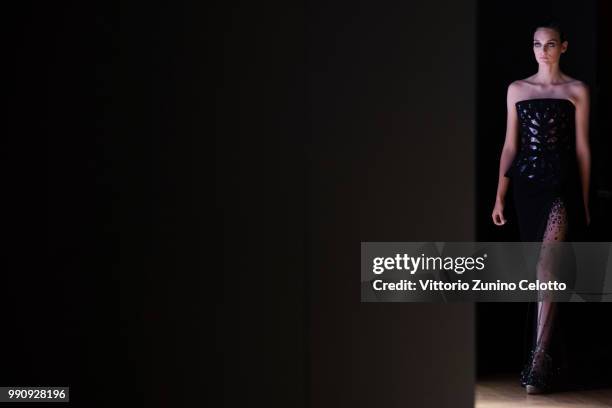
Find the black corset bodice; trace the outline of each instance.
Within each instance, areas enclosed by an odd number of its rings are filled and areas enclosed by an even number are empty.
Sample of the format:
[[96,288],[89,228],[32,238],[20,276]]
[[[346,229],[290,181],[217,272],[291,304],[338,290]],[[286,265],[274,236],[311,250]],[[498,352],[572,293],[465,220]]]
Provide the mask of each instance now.
[[506,176],[519,177],[538,183],[553,186],[558,186],[563,184],[572,170],[575,157],[575,105],[568,99],[540,98],[519,101],[515,103],[518,118],[520,146],[516,156]]

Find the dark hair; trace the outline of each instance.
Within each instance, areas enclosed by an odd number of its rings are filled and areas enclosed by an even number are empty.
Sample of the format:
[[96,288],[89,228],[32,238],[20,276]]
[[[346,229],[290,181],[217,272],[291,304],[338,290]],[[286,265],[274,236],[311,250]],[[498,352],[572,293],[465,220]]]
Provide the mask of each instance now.
[[549,20],[549,21],[537,25],[533,28],[532,32],[535,33],[536,30],[540,28],[546,28],[554,30],[558,33],[560,38],[560,42],[562,43],[567,40],[566,39],[565,34],[561,27],[561,26],[558,22],[553,20]]

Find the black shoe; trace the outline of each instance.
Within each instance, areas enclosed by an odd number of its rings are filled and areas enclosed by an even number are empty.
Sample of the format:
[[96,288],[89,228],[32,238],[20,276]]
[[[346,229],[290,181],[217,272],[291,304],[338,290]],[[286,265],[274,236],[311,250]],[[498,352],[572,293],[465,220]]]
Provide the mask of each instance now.
[[538,347],[531,352],[528,363],[521,373],[520,382],[521,380],[521,386],[525,387],[528,394],[538,394],[547,393],[559,388],[561,384],[562,376],[562,371],[559,365],[555,364],[551,356],[542,347]]

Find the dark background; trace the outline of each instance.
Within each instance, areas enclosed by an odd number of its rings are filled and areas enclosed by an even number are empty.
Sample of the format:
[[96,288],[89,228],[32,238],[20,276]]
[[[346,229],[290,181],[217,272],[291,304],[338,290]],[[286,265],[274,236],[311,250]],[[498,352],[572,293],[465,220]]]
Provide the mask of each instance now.
[[[514,213],[511,190],[507,193],[505,214],[509,222],[503,228],[495,227],[490,217],[495,199],[500,156],[505,136],[507,87],[514,80],[524,78],[538,71],[532,48],[532,31],[535,25],[552,20],[559,22],[563,28],[568,42],[568,51],[562,56],[561,69],[567,74],[583,81],[590,87],[591,97],[590,140],[592,155],[591,195],[590,202],[592,222],[584,241],[612,241],[612,218],[610,214],[612,190],[612,149],[610,121],[606,119],[612,111],[609,95],[612,91],[609,73],[612,67],[608,43],[611,37],[609,23],[612,13],[609,2],[592,0],[583,2],[565,1],[514,2],[511,7],[496,7],[490,2],[480,1],[478,7],[478,119],[476,172],[477,176],[477,237],[479,241],[519,241],[518,222]],[[529,340],[530,324],[527,305],[520,303],[482,303],[477,305],[477,367],[479,375],[520,372],[531,345]],[[576,362],[573,371],[594,384],[589,376],[597,371],[606,371],[610,363],[609,345],[612,340],[607,326],[600,323],[611,313],[607,304],[572,304],[564,309],[569,327],[567,341]]]
[[210,393],[202,395],[212,350],[204,344],[212,324],[205,301],[221,297],[221,289],[205,282],[220,272],[207,265],[205,236],[220,239],[212,227],[216,213],[204,210],[204,194],[212,190],[212,140],[207,142],[204,116],[206,51],[205,10],[184,3],[166,4],[123,2],[37,1],[8,5],[3,18],[10,33],[3,60],[10,71],[5,78],[9,91],[3,159],[5,182],[4,253],[2,308],[5,323],[1,343],[3,354],[0,383],[9,386],[71,386],[71,406],[86,407],[144,406],[176,407],[211,399]]
[[195,2],[63,2],[14,3],[3,15],[10,34],[4,60],[9,68],[4,167],[5,236],[2,303],[6,325],[0,345],[4,351],[1,385],[71,385],[71,406],[129,406],[156,407],[207,406],[220,396],[225,407],[264,403],[269,406],[404,406],[469,407],[473,405],[475,312],[473,305],[409,304],[360,304],[356,275],[360,241],[474,241],[480,215],[475,187],[476,105],[476,4],[472,2],[316,2],[216,3],[205,7]]
[[310,295],[309,359],[310,403],[312,407],[472,407],[474,390],[474,305],[467,304],[360,303],[360,283],[355,277],[360,268],[360,241],[472,241],[475,233],[474,187],[476,3],[472,2],[344,2],[310,3],[308,16],[309,54],[310,156],[309,249]]

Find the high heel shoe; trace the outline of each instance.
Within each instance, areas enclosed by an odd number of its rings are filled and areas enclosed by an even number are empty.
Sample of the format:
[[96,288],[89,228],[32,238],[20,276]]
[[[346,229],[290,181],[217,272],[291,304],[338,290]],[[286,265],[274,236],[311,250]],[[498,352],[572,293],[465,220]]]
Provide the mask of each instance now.
[[527,394],[539,394],[551,392],[559,387],[561,383],[563,373],[561,367],[555,363],[549,353],[543,347],[536,347],[531,353],[528,363],[523,370],[520,377],[521,385],[526,388]]

